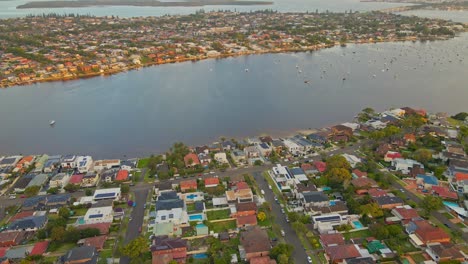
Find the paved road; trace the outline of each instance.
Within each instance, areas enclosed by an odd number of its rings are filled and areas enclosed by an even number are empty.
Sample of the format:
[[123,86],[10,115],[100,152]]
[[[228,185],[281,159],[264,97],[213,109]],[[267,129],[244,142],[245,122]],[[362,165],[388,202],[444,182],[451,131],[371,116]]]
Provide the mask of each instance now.
[[[145,211],[144,206],[146,202],[151,186],[146,184],[142,185],[139,183],[138,187],[133,189],[134,195],[134,200],[136,203],[136,207],[133,208],[131,215],[132,220],[128,222],[127,231],[124,240],[124,244],[126,244],[140,235],[139,229],[142,228]],[[127,257],[121,257],[120,260],[120,264],[129,264],[131,260]],[[147,169],[143,169],[141,175],[140,182],[142,182],[145,174]]]
[[274,222],[279,225],[285,232],[285,237],[286,242],[294,247],[293,257],[295,263],[307,263],[307,255],[302,245],[295,232],[292,228],[290,224],[286,222],[285,215],[281,213],[281,209],[280,205],[275,202],[274,199],[275,196],[272,190],[269,189],[268,184],[264,178],[261,172],[254,172],[253,175],[260,189],[265,191],[265,199],[270,203],[272,208],[272,212],[275,216]]
[[[435,211],[431,213],[432,216],[440,222],[445,225],[452,230],[460,232],[462,236],[463,241],[468,241],[468,233],[463,231],[460,227],[454,224],[450,221],[442,214],[436,211]],[[419,204],[423,201],[420,198],[413,193],[409,191],[405,190],[404,193],[408,198],[417,204]],[[395,181],[392,182],[392,187],[396,189],[404,189],[404,188],[399,182]]]

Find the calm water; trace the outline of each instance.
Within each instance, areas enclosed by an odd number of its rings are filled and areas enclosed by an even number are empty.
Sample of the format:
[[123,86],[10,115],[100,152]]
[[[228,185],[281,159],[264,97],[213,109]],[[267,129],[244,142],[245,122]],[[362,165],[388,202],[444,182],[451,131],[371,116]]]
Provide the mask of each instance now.
[[413,11],[402,12],[399,14],[408,15],[412,15],[421,17],[436,18],[444,19],[459,22],[468,23],[468,11],[453,11],[431,10],[415,10]]
[[[112,76],[66,82],[48,83],[0,90],[0,153],[73,153],[90,154],[100,157],[117,157],[142,155],[166,150],[174,141],[183,141],[189,144],[207,143],[221,136],[238,137],[266,133],[281,135],[302,128],[318,127],[349,120],[364,107],[370,106],[380,110],[390,107],[409,106],[423,107],[433,111],[445,111],[451,113],[468,110],[466,100],[468,96],[468,33],[452,40],[422,43],[394,43],[354,45],[345,48],[337,47],[312,53],[278,54],[251,56],[158,66]],[[57,120],[56,126],[52,129],[48,124],[51,119]]]
[[[190,14],[202,8],[200,7],[131,7],[125,6],[107,7],[71,8],[47,9],[16,9],[16,6],[32,1],[28,0],[14,0],[10,1],[0,1],[0,18],[16,17],[21,16],[25,16],[29,14],[40,14],[53,12],[62,14],[67,13],[89,14],[99,16],[114,15],[122,17],[149,16],[158,16],[166,14]],[[342,12],[349,9],[361,11],[382,9],[396,6],[400,6],[403,4],[383,3],[368,3],[357,0],[272,0],[275,4],[266,6],[206,6],[201,9],[208,10],[234,10],[243,11],[272,9],[284,12],[288,12],[292,11],[296,12],[315,11],[315,10],[324,11]]]

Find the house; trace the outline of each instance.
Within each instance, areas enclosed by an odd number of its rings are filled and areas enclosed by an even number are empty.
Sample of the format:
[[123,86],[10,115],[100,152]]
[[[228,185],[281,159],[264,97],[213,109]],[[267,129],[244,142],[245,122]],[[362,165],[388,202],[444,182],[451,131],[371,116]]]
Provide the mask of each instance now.
[[114,159],[112,160],[98,160],[94,162],[94,170],[98,172],[103,171],[101,170],[106,170],[114,168],[119,168],[121,165],[121,161],[118,159]]
[[442,229],[438,227],[435,227],[425,220],[418,220],[412,222],[416,227],[416,231],[415,229],[414,233],[419,239],[423,244],[436,243],[449,243],[451,239],[449,235]]
[[15,231],[11,232],[0,232],[0,246],[3,247],[9,247],[19,245],[25,240],[27,236],[27,232],[23,231]]
[[379,197],[376,197],[372,199],[378,204],[379,208],[386,209],[392,209],[398,206],[403,206],[404,202],[401,198],[394,196],[383,196]]
[[283,142],[283,143],[285,147],[288,152],[294,155],[298,155],[304,153],[305,150],[303,146],[300,145],[294,141],[290,139],[285,139]]
[[363,172],[358,169],[354,169],[352,172],[353,179],[354,178],[360,178],[367,177],[368,173],[367,175],[367,172]]
[[155,225],[154,230],[155,234],[162,234],[166,235],[175,234],[181,234],[181,229],[179,225],[187,224],[189,220],[185,203],[179,197],[175,191],[167,191],[159,194],[157,198],[156,205]]
[[56,155],[54,156],[49,156],[47,161],[46,161],[44,165],[43,170],[45,173],[49,173],[61,166],[62,155]]
[[63,157],[61,161],[61,167],[67,169],[72,169],[77,167],[77,156],[73,155],[67,155]]
[[229,141],[223,141],[221,144],[224,151],[229,151],[235,149],[236,145],[237,144],[235,144],[231,141],[227,140]]
[[205,188],[208,188],[217,187],[219,184],[220,183],[219,178],[215,177],[211,177],[209,178],[205,178],[204,182]]
[[40,216],[33,216],[27,217],[13,221],[8,226],[8,230],[11,231],[36,231],[46,226],[47,221],[47,217],[43,215]]
[[246,203],[237,203],[236,206],[236,212],[231,215],[232,218],[236,218],[238,228],[239,227],[243,227],[248,226],[257,225],[257,217],[256,219],[257,208],[256,204],[253,202],[248,202]]
[[209,150],[208,146],[198,146],[200,147],[196,147],[195,150],[196,154],[200,155],[201,154],[209,154],[210,151]]
[[407,143],[405,144],[416,143],[416,136],[413,134],[405,134],[404,137],[404,141]]
[[345,141],[345,142],[349,141],[353,134],[353,130],[350,127],[342,125],[338,125],[331,127],[331,134],[328,136],[334,141]]
[[180,182],[180,188],[181,192],[194,191],[198,190],[197,189],[197,181],[193,179],[191,180],[185,180]]
[[240,164],[245,163],[246,159],[246,156],[244,151],[240,150],[234,150],[231,152],[231,156],[233,160],[236,164]]
[[38,157],[37,156],[34,163],[35,169],[36,167],[35,171],[40,172],[42,172],[45,164],[49,158],[49,156],[45,154]]
[[350,167],[355,168],[357,164],[362,162],[363,161],[359,158],[353,155],[351,155],[346,153],[341,155],[348,161],[348,163],[352,166]]
[[245,158],[248,159],[252,158],[256,158],[260,157],[260,153],[256,147],[254,146],[249,146],[244,148]]
[[291,190],[291,186],[296,185],[294,184],[299,184],[300,182],[294,178],[289,169],[287,166],[282,166],[281,164],[277,164],[270,172],[270,175],[277,185],[280,190],[283,191],[287,191]]
[[363,194],[367,193],[369,189],[376,188],[378,188],[379,187],[377,183],[372,179],[365,177],[361,177],[363,178],[356,178],[351,180],[351,184],[356,188],[356,193],[359,194]]
[[311,206],[320,207],[324,207],[329,205],[330,204],[328,196],[323,193],[324,192],[315,191],[311,191],[309,192],[305,192],[298,194],[301,206],[306,207],[313,207]]
[[121,170],[125,170],[130,171],[136,168],[137,166],[137,161],[135,160],[123,160],[125,161],[121,161],[120,166]]
[[26,188],[34,186],[42,187],[49,179],[48,175],[46,174],[40,174],[35,176],[34,176],[28,184]]
[[[253,202],[253,194],[250,188],[247,187],[246,189],[241,189],[237,188],[236,190],[229,190],[225,192],[228,203],[232,203],[239,202],[237,203],[248,202]],[[244,183],[245,182],[241,182],[237,185]]]
[[33,156],[26,156],[19,160],[15,166],[14,172],[20,171],[21,172],[22,172],[27,168],[33,164],[35,157]]
[[201,164],[205,167],[209,166],[209,164],[212,160],[210,155],[205,153],[202,153],[198,154],[199,159]]
[[88,209],[84,217],[83,216],[83,220],[85,224],[106,223],[112,223],[113,221],[113,210],[112,206],[107,206],[103,207],[92,207]]
[[79,225],[74,228],[77,228],[79,230],[87,229],[89,228],[98,229],[99,230],[101,235],[108,234],[110,229],[111,223],[96,223],[92,224],[87,224]]
[[118,168],[112,168],[114,169],[109,169],[105,170],[100,173],[100,177],[104,182],[109,183],[113,182],[116,178],[116,176],[119,170]]
[[77,169],[79,172],[80,173],[86,173],[90,171],[93,165],[93,160],[91,156],[79,156],[77,159]]
[[194,153],[188,153],[184,158],[184,162],[186,167],[188,168],[196,166],[201,164],[199,159],[197,155]]
[[432,188],[432,186],[438,186],[438,180],[436,176],[420,174],[416,176],[416,183],[421,186],[423,186],[423,188],[427,190]]
[[50,188],[61,188],[65,187],[68,183],[70,179],[70,175],[66,173],[59,173],[52,177],[52,178],[49,183]]
[[121,170],[123,169],[119,170],[116,176],[116,179],[114,180],[122,182],[123,181],[127,181],[129,176],[129,172],[126,170]]
[[[250,260],[250,264],[277,264],[276,260],[272,259],[268,256],[263,256],[265,257],[259,257],[251,258]],[[231,263],[237,263],[237,261],[233,260],[231,260]],[[236,258],[238,257],[234,254],[233,256],[236,256]]]
[[395,171],[399,171],[404,174],[408,174],[410,173],[410,169],[413,168],[414,165],[418,165],[422,168],[424,168],[424,166],[420,163],[414,160],[408,159],[396,158],[391,161],[393,167]]
[[330,246],[343,245],[345,244],[345,241],[343,236],[341,233],[335,232],[337,233],[321,234],[320,237],[320,244],[321,244],[323,248],[325,248]]
[[376,188],[373,188],[368,190],[368,194],[373,198],[377,197],[388,196],[388,193],[384,190]]
[[12,217],[10,218],[8,222],[12,222],[16,220],[31,216],[33,216],[35,213],[35,211],[28,210],[30,211],[21,211],[17,213]]
[[84,174],[82,178],[81,185],[83,187],[91,187],[96,186],[97,183],[99,179],[99,174],[93,172],[89,172],[85,174]]
[[308,178],[306,175],[306,173],[300,168],[297,167],[289,169],[290,173],[297,181],[298,182],[308,182],[309,179]]
[[95,201],[102,200],[106,200],[108,199],[116,201],[121,199],[121,191],[120,187],[117,188],[112,188],[100,189],[96,189],[93,196],[93,200]]
[[304,164],[300,164],[302,165],[300,166],[303,171],[307,174],[313,174],[317,172],[317,171],[312,164],[308,163],[302,163]]
[[396,207],[391,210],[391,213],[400,220],[404,224],[405,224],[414,219],[420,219],[420,217],[416,209],[413,208],[407,205],[403,205],[405,206],[400,206]]
[[215,159],[218,163],[223,164],[227,164],[230,162],[227,159],[226,153],[223,152],[219,152],[214,154],[214,161]]
[[9,156],[11,157],[6,157],[0,160],[0,168],[14,167],[22,158],[22,156]]
[[400,159],[404,157],[398,152],[392,151],[387,151],[387,152],[384,157],[384,161],[387,162],[391,162],[395,159]]
[[285,147],[285,146],[282,140],[276,139],[278,140],[273,140],[271,143],[272,148],[276,153],[280,154],[283,150]]
[[426,251],[431,258],[436,262],[438,263],[442,261],[457,261],[462,262],[466,260],[466,256],[465,255],[459,247],[454,245],[451,243],[441,243],[437,242],[435,243],[430,243],[426,245]]
[[13,187],[15,192],[17,193],[24,192],[26,188],[27,188],[29,184],[36,175],[32,174],[27,174],[29,175],[26,175],[17,180]]
[[318,172],[323,173],[326,169],[326,163],[321,161],[314,161],[313,164],[317,170]]
[[32,210],[38,210],[42,209],[45,205],[46,201],[46,197],[44,196],[35,196],[25,199],[22,205],[22,209],[23,211]]
[[271,153],[273,149],[272,148],[268,143],[262,143],[257,145],[257,149],[258,149],[261,155],[261,156],[266,157],[270,156]]
[[63,194],[59,194],[51,195],[46,196],[45,207],[49,209],[55,209],[69,205],[71,199],[71,195],[67,193]]
[[457,172],[454,177],[451,177],[451,179],[449,181],[450,184],[452,189],[460,193],[468,194],[468,173]]
[[457,200],[458,198],[458,196],[456,192],[452,191],[447,187],[443,186],[432,186],[431,189],[433,194],[434,194],[442,198],[442,199]]
[[171,238],[168,236],[157,236],[152,238],[152,243],[150,249],[152,253],[152,264],[167,264],[171,261],[174,260],[180,263],[185,263],[187,255],[187,241],[180,238]]
[[95,247],[97,251],[101,251],[104,247],[106,239],[107,241],[107,237],[106,235],[102,235],[100,236],[90,237],[82,239],[81,239],[76,243],[80,246],[88,246]]
[[309,134],[307,137],[310,141],[315,142],[322,144],[324,144],[328,142],[328,139],[326,135],[323,135],[319,133],[312,133],[314,134]]
[[77,185],[81,185],[82,183],[82,182],[84,175],[82,174],[75,174],[71,176],[68,183],[71,184]]
[[32,249],[29,254],[31,256],[40,255],[42,256],[47,250],[49,243],[49,241],[43,241],[35,243],[33,248]]
[[257,226],[254,226],[245,231],[241,233],[239,251],[242,259],[249,261],[253,258],[258,257],[268,256],[271,248],[270,241],[268,235],[266,231]]
[[351,259],[361,257],[360,251],[359,250],[359,246],[354,244],[349,244],[345,245],[339,245],[327,247],[325,249],[325,256],[328,262],[333,264],[336,263],[340,263],[348,259]]
[[65,264],[96,264],[98,261],[99,256],[96,248],[91,246],[83,246],[79,247],[76,247],[70,250],[64,255],[59,259],[58,263]]

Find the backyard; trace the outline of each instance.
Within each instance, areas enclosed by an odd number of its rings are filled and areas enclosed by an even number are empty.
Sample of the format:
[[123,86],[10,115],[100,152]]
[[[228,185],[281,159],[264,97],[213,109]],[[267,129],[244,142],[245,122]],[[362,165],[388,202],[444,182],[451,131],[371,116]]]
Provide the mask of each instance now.
[[220,210],[217,210],[207,211],[207,216],[208,220],[212,221],[213,220],[217,220],[226,219],[230,218],[230,210],[228,209],[224,209]]
[[217,233],[223,232],[229,230],[234,229],[238,226],[236,226],[236,221],[234,220],[226,220],[228,221],[212,222],[208,222],[207,224],[209,228],[209,230],[214,232]]

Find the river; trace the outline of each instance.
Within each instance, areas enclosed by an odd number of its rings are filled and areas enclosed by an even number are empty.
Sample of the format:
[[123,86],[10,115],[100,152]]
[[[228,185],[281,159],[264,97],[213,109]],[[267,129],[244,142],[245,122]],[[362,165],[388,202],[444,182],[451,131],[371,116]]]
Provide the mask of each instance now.
[[[182,141],[192,145],[211,142],[221,136],[229,137],[242,137],[264,133],[284,135],[301,128],[316,128],[352,119],[354,115],[368,105],[379,110],[391,107],[410,106],[423,107],[431,111],[445,111],[451,113],[467,110],[468,88],[468,33],[451,40],[420,43],[411,42],[351,45],[307,53],[256,55],[232,58],[156,66],[110,76],[64,82],[45,83],[0,90],[0,144],[2,153],[62,153],[92,154],[96,157],[122,158],[138,156],[165,151],[174,141]],[[53,119],[57,122],[55,127],[50,127],[48,122]]]
[[[208,10],[230,10],[245,11],[271,9],[283,12],[305,12],[306,10],[315,12],[317,9],[321,12],[329,11],[336,12],[342,12],[351,10],[356,11],[364,11],[381,9],[403,5],[404,4],[386,3],[360,2],[359,0],[274,0],[274,5],[244,6],[218,6],[192,7],[141,7],[119,6],[92,7],[82,8],[68,8],[46,9],[16,9],[16,6],[32,1],[29,0],[18,0],[0,1],[0,18],[8,18],[25,16],[29,14],[40,14],[53,12],[63,14],[75,13],[102,16],[113,15],[123,17],[150,16],[158,16],[168,14],[189,14],[201,9]],[[41,0],[32,0],[36,2]]]

